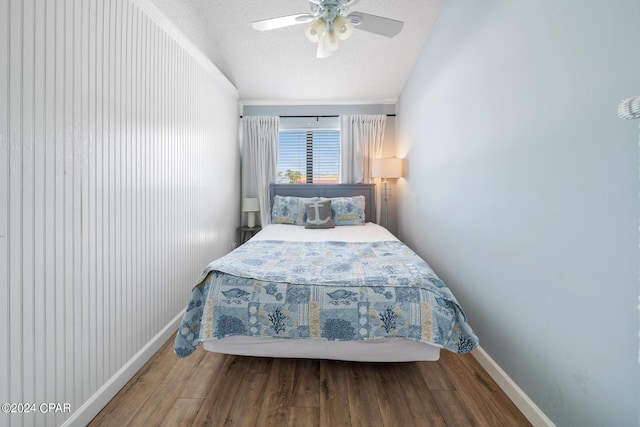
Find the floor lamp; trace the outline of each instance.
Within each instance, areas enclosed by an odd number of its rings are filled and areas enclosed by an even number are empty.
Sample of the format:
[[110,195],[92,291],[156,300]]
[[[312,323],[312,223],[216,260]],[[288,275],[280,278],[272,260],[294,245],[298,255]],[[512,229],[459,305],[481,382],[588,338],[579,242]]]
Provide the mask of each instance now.
[[388,229],[388,201],[391,197],[391,191],[389,187],[388,179],[398,178],[402,177],[402,159],[394,158],[382,158],[378,159],[374,159],[372,165],[372,178],[382,178],[383,180],[382,198],[384,203],[384,227]]

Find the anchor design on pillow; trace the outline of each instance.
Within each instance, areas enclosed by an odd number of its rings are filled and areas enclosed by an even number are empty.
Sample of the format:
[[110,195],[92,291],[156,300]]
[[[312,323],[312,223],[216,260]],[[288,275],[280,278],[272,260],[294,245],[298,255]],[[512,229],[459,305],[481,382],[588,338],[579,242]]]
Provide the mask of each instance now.
[[307,222],[315,225],[319,225],[327,223],[331,218],[331,216],[330,216],[325,219],[320,219],[320,216],[319,207],[323,206],[323,202],[317,201],[316,201],[311,204],[308,206],[314,208],[315,214],[314,218],[313,220],[309,218],[308,217]]

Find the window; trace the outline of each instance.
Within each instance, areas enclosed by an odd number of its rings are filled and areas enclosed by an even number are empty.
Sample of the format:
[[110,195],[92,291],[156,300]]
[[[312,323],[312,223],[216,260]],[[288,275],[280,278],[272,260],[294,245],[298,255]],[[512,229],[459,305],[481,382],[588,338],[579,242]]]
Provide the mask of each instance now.
[[277,177],[277,183],[322,183],[337,184],[339,180],[340,130],[280,130],[279,139]]

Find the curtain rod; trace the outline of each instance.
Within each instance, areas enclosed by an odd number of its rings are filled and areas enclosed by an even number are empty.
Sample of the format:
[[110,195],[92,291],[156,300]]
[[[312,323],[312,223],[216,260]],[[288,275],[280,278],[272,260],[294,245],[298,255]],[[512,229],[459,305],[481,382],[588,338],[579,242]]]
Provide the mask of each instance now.
[[[299,115],[295,116],[289,115],[281,115],[280,118],[317,118],[315,119],[322,118],[334,118],[341,117],[338,115]],[[386,114],[387,117],[396,117],[396,114]],[[241,115],[240,118],[241,118],[245,117]]]

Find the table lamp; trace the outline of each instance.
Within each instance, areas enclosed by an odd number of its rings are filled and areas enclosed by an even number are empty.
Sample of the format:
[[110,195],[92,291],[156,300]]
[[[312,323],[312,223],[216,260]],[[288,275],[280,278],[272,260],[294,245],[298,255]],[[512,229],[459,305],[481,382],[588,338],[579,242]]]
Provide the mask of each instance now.
[[243,198],[243,212],[247,212],[247,223],[248,227],[252,228],[256,226],[255,216],[255,212],[259,212],[259,202],[258,198]]

